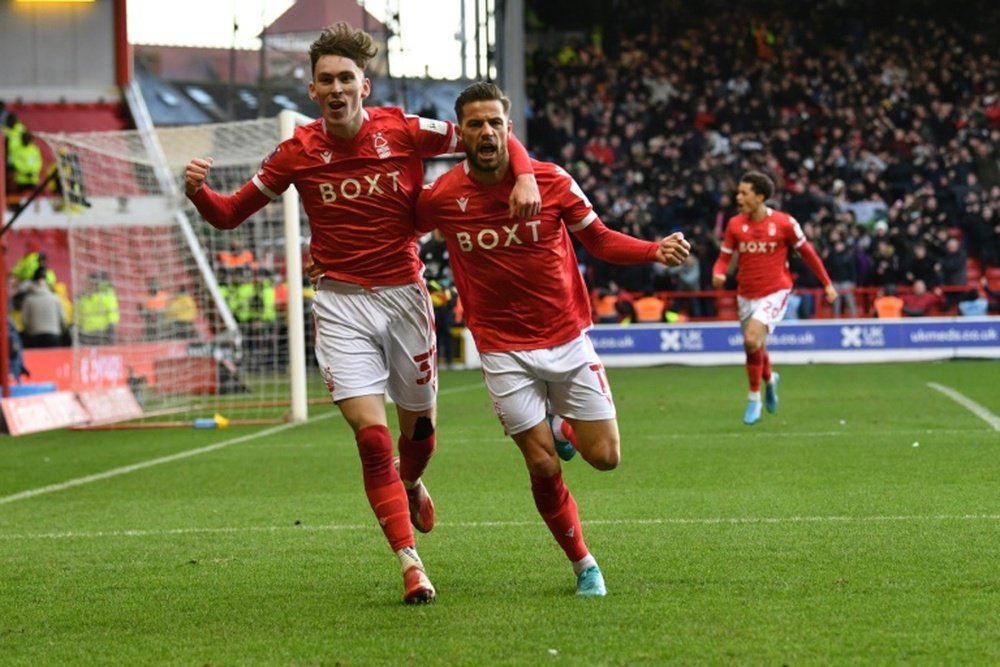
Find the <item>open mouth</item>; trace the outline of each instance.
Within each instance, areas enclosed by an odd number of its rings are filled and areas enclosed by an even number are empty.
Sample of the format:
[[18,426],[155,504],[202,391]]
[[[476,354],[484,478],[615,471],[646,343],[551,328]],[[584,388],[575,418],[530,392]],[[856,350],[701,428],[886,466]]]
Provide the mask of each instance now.
[[496,157],[497,153],[497,147],[493,144],[486,143],[480,145],[477,152],[480,158],[488,160]]

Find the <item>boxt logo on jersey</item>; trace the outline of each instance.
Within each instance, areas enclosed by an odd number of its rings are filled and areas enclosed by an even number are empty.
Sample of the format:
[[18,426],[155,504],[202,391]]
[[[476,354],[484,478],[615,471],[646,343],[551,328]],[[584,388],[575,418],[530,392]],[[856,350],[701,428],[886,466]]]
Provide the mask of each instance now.
[[764,253],[773,253],[779,245],[779,243],[775,241],[741,241],[737,250],[741,253],[755,253],[759,254]]
[[542,224],[540,220],[524,221],[523,226],[528,229],[522,229],[522,223],[515,223],[511,225],[502,225],[500,229],[484,228],[473,234],[469,232],[455,232],[455,238],[463,252],[470,252],[477,248],[484,250],[491,250],[499,246],[506,247],[525,244],[523,238],[533,243],[537,243],[539,239],[538,226]]
[[394,192],[399,191],[399,179],[400,173],[398,169],[384,174],[379,173],[368,175],[363,175],[359,178],[346,178],[338,182],[322,182],[318,184],[319,193],[323,203],[333,203],[341,198],[350,200],[363,196],[371,197],[377,195],[384,195],[388,189]]

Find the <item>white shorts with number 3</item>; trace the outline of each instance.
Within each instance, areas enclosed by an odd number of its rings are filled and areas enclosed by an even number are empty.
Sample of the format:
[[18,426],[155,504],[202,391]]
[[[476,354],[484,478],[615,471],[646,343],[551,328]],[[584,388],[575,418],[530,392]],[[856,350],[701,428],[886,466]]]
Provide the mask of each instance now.
[[359,396],[387,394],[397,405],[411,411],[427,410],[434,406],[437,392],[436,343],[433,314],[426,288],[420,283],[368,290],[350,284],[324,279],[316,293],[313,306],[316,329],[316,356],[320,369],[334,402]]
[[481,361],[485,382],[498,418],[508,434],[512,435],[528,430],[544,420],[549,411],[564,417],[592,421],[614,419],[616,412],[605,370],[588,335],[584,332],[580,337],[564,345],[537,350],[481,354]]

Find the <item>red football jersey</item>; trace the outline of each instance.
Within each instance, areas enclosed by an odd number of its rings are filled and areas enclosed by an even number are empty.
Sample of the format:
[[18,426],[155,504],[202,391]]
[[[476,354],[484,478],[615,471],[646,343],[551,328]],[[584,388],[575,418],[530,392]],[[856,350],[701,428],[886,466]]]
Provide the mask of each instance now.
[[759,298],[783,289],[791,289],[793,282],[787,260],[789,247],[797,248],[805,243],[806,239],[797,221],[785,213],[768,208],[766,217],[759,221],[752,221],[743,212],[729,219],[720,251],[725,255],[731,255],[734,251],[738,253],[737,294],[746,298]]
[[496,186],[485,186],[469,177],[466,162],[461,162],[423,190],[417,205],[418,228],[424,231],[438,228],[446,237],[453,274],[468,325],[481,352],[532,350],[556,346],[572,341],[592,324],[589,299],[567,228],[580,231],[598,218],[588,199],[569,174],[554,164],[531,160],[542,201],[542,212],[534,219],[510,219],[508,198],[515,181],[511,173]]
[[322,119],[297,128],[292,138],[282,142],[263,162],[253,181],[264,194],[274,199],[293,183],[299,192],[311,229],[310,253],[314,262],[325,269],[325,276],[370,287],[404,284],[421,280],[421,264],[417,256],[413,214],[414,203],[425,178],[422,158],[456,151],[459,139],[453,123],[405,115],[399,108],[364,108],[365,119],[359,133],[352,139],[344,139],[327,133]]

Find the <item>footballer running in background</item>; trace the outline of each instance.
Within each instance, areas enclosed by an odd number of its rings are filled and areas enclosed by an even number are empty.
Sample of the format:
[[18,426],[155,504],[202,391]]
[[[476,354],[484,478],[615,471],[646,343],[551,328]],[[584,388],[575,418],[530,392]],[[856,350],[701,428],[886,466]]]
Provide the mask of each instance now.
[[592,323],[589,296],[579,270],[569,232],[573,232],[590,254],[610,262],[680,264],[689,253],[689,245],[678,232],[655,244],[606,229],[575,180],[558,165],[536,161],[532,163],[542,198],[541,214],[509,219],[506,202],[515,183],[507,149],[510,102],[496,85],[476,82],[458,96],[455,107],[467,158],[424,189],[417,203],[417,227],[425,232],[437,228],[447,242],[454,281],[463,301],[466,320],[480,354],[485,382],[501,425],[519,447],[527,467],[536,508],[574,568],[578,596],[604,596],[606,591],[603,575],[585,543],[576,502],[565,483],[555,443],[557,434],[573,442],[564,458],[576,451],[597,470],[612,470],[620,461],[620,446],[615,407],[604,369],[587,333]]
[[765,402],[767,410],[772,413],[777,411],[779,373],[773,372],[766,348],[766,338],[784,316],[793,283],[787,260],[789,248],[797,249],[807,266],[823,283],[826,301],[833,304],[838,294],[820,259],[793,217],[769,207],[765,203],[775,194],[774,182],[765,174],[751,170],[741,177],[735,199],[741,212],[728,220],[719,257],[713,267],[712,283],[717,290],[724,287],[729,264],[734,253],[737,257],[737,291],[738,313],[743,335],[749,388],[748,401],[743,420],[745,424],[752,425],[761,419],[761,383],[765,384]]
[[[422,158],[460,150],[460,139],[452,123],[405,115],[399,108],[363,108],[372,86],[363,70],[378,51],[369,34],[341,22],[325,29],[309,49],[313,74],[308,86],[309,97],[318,104],[322,118],[300,127],[265,158],[259,171],[235,195],[216,194],[206,183],[212,159],[193,158],[185,172],[185,192],[205,219],[216,228],[231,230],[294,184],[300,195],[311,229],[310,253],[318,283],[312,312],[316,323],[316,356],[329,393],[353,431],[360,456],[364,488],[371,507],[403,571],[405,603],[429,602],[437,596],[416,550],[412,526],[422,532],[430,531],[435,521],[434,506],[420,479],[436,446],[435,409],[437,386],[433,313],[417,255],[413,217],[415,200],[424,180]],[[517,157],[518,186],[509,201],[509,214],[528,215],[538,210],[540,199],[525,149],[512,137],[511,153]],[[398,471],[394,465],[393,446],[385,408],[385,393],[395,402],[400,429]]]

